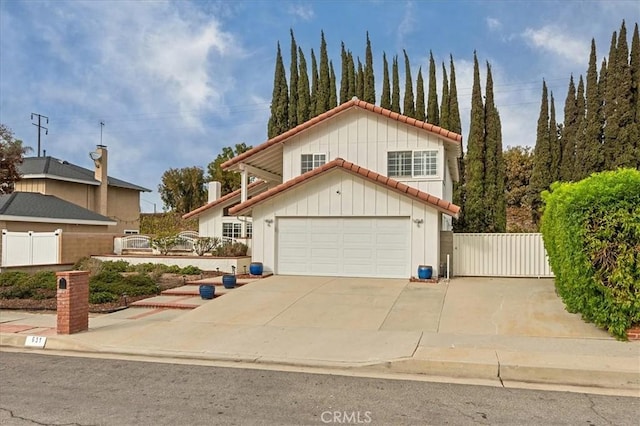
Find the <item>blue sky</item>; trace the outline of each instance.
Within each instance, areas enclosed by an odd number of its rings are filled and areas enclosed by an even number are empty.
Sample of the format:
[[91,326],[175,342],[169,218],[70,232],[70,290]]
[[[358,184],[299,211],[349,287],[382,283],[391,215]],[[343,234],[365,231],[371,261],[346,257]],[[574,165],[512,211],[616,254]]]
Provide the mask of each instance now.
[[[468,135],[473,53],[477,50],[484,87],[484,62],[491,62],[497,106],[502,118],[504,146],[533,145],[543,77],[554,94],[560,120],[570,74],[577,76],[586,72],[590,42],[595,37],[599,61],[607,55],[612,32],[618,30],[624,18],[629,34],[640,19],[640,3],[631,0],[551,1],[329,1],[72,1],[0,0],[0,120],[30,147],[37,148],[37,134],[30,118],[32,112],[49,116],[49,134],[42,137],[42,148],[49,155],[92,169],[88,154],[100,141],[103,120],[102,143],[109,147],[109,175],[150,188],[155,192],[142,194],[142,211],[163,210],[157,188],[164,170],[209,164],[223,148],[241,141],[254,146],[266,140],[277,41],[281,43],[288,72],[291,28],[310,65],[310,50],[319,51],[320,31],[324,30],[330,56],[339,78],[341,42],[364,62],[366,31],[371,37],[378,97],[381,92],[383,51],[390,58],[406,49],[410,58],[414,80],[421,65],[425,78],[430,49],[438,64],[454,55],[464,140]],[[405,74],[400,60],[401,81]]]

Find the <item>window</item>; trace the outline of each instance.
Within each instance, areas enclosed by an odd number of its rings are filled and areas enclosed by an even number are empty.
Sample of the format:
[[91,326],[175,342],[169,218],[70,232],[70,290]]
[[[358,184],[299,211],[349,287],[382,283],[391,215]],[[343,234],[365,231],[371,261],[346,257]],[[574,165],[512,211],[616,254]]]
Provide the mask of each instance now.
[[389,177],[416,177],[437,176],[437,162],[438,150],[430,150],[428,151],[396,151],[388,152],[388,167],[387,171]]
[[126,235],[135,235],[139,234],[139,230],[136,230],[126,229],[122,232]]
[[240,238],[241,236],[241,228],[242,228],[240,223],[223,223],[222,226],[223,227],[222,232],[223,237],[234,238]]
[[246,225],[246,238],[252,238],[252,222],[247,222]]
[[323,165],[326,163],[326,154],[301,154],[301,173],[305,173]]

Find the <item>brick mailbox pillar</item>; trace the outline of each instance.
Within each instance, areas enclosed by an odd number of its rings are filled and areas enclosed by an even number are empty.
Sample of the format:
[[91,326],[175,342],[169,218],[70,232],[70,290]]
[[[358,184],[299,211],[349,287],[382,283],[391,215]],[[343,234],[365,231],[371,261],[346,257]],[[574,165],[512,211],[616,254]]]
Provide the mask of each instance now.
[[57,279],[57,334],[71,334],[86,330],[88,329],[89,299],[89,271],[66,271],[56,273]]

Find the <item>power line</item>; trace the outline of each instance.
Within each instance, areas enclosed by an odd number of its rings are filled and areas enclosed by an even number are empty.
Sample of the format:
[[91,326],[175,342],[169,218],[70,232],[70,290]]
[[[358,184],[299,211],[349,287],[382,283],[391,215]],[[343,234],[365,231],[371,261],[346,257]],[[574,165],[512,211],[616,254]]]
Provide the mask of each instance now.
[[33,120],[35,115],[38,119],[37,125],[36,123],[30,123],[32,124],[38,128],[38,137],[37,142],[38,140],[37,151],[37,156],[40,157],[41,145],[41,130],[45,128],[45,135],[48,135],[48,128],[42,125],[41,124],[41,120],[42,118],[46,119],[46,124],[48,124],[48,122],[49,118],[43,115],[35,113],[31,113],[31,120]]

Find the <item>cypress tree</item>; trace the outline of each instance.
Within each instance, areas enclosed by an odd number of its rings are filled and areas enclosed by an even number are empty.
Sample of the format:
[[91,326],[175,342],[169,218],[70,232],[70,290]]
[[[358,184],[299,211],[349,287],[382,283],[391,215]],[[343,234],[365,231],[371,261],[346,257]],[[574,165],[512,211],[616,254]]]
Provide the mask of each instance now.
[[424,84],[421,69],[421,67],[419,67],[416,84],[416,95],[415,118],[418,120],[423,121],[427,121],[426,113],[425,108],[425,101]]
[[[629,52],[625,22],[623,20],[620,30],[616,48],[614,72],[616,84],[615,87],[615,106],[618,128],[616,139],[612,144],[612,148],[613,156],[611,164],[611,169],[622,167],[634,167],[637,162],[635,154],[635,144],[633,127],[635,114],[633,102],[633,91],[630,66],[629,61]],[[609,119],[607,116],[607,128],[609,125]]]
[[604,89],[604,115],[606,122],[603,135],[604,169],[609,170],[615,167],[615,155],[617,151],[616,146],[618,136],[619,124],[618,112],[616,106],[617,91],[616,86],[621,83],[618,79],[616,71],[617,57],[616,53],[617,37],[617,33],[614,31],[611,42]]
[[392,85],[391,106],[391,110],[398,113],[401,113],[400,106],[400,96],[399,77],[398,60],[397,55],[393,57],[392,70]]
[[318,88],[315,108],[316,106],[315,115],[318,115],[329,110],[330,96],[330,84],[331,86],[327,47],[323,31],[321,31],[320,62]]
[[592,173],[600,170],[603,159],[601,143],[602,137],[602,125],[601,121],[602,113],[602,98],[599,86],[597,65],[597,61],[595,40],[591,40],[591,52],[586,77],[586,111],[578,111],[578,114],[583,114],[585,118],[582,123],[578,128],[576,141],[575,156],[574,180],[578,181],[587,177]]
[[640,169],[640,38],[638,25],[636,22],[634,29],[630,52],[630,64],[631,87],[632,97],[631,102],[633,113],[633,121],[631,139],[635,141],[635,154],[636,162],[635,167]]
[[579,124],[578,119],[579,113],[578,109],[576,91],[573,77],[571,74],[567,96],[565,100],[564,113],[564,123],[561,141],[562,151],[559,177],[563,181],[572,181],[574,173],[573,171],[575,159],[575,145],[577,137]]
[[303,52],[301,48],[298,48],[299,64],[298,96],[298,105],[297,110],[298,116],[296,121],[300,124],[310,120],[310,110],[311,102],[309,82],[306,60]]
[[357,60],[356,83],[356,96],[360,99],[364,100],[364,93],[365,77],[363,68],[362,64],[359,59],[358,57]]
[[315,50],[311,49],[311,58],[312,62],[311,73],[311,82],[310,107],[310,118],[314,117],[318,114],[316,114],[318,99],[319,82],[317,61],[315,55],[314,51]]
[[439,125],[445,129],[449,129],[449,109],[450,105],[449,94],[449,85],[446,68],[444,62],[442,64],[443,79],[442,94],[440,113],[440,121]]
[[298,123],[298,114],[297,110],[298,106],[298,84],[299,76],[298,71],[297,46],[292,28],[290,29],[291,41],[291,54],[289,98],[289,122],[288,127],[291,128],[296,127]]
[[506,232],[506,226],[505,170],[504,163],[502,156],[502,145],[501,124],[499,114],[494,101],[492,72],[490,65],[487,61],[486,99],[484,111],[485,111],[485,147],[486,151],[485,180],[485,196],[484,200],[485,222],[485,232]]
[[[453,229],[457,232],[466,232],[467,228],[465,214],[466,216],[466,161],[463,147],[461,147],[462,155],[458,160],[459,174],[459,180],[453,184],[453,203],[461,207],[459,218],[453,222]],[[450,78],[449,89],[448,118],[449,124],[447,129],[458,134],[462,134],[461,125],[461,121],[457,96],[456,78],[455,73],[455,68],[452,56],[450,54]]]
[[387,109],[391,109],[391,94],[389,76],[388,63],[386,57],[386,55],[383,51],[383,78],[382,93],[380,103],[380,107]]
[[405,49],[404,51],[403,49],[405,61],[405,87],[404,102],[403,115],[415,118],[415,107],[413,91],[411,72],[409,59]]
[[550,94],[550,107],[549,130],[549,134],[550,166],[549,170],[550,178],[550,183],[559,180],[561,159],[562,151],[558,135],[558,126],[556,118],[555,105],[553,93],[552,91]]
[[429,84],[427,114],[427,121],[432,124],[436,125],[440,125],[440,115],[438,109],[437,85],[436,76],[436,71],[435,62],[431,51],[430,50],[429,71]]
[[541,192],[548,189],[551,182],[550,173],[551,162],[549,142],[549,106],[546,82],[543,81],[542,98],[539,117],[537,127],[537,132],[536,143],[534,151],[534,163],[528,191],[529,198],[531,202],[532,214],[532,218],[535,224],[538,224],[541,216],[540,209],[542,205],[541,196]]
[[375,84],[373,64],[373,59],[371,45],[368,32],[367,30],[366,37],[366,51],[365,58],[364,77],[364,81],[363,100],[372,104],[376,104],[375,88]]
[[341,42],[341,73],[340,96],[340,104],[347,102],[349,99],[349,79],[348,58],[344,42]]
[[276,63],[274,77],[274,85],[271,106],[271,116],[268,123],[268,137],[272,138],[288,130],[288,89],[283,61],[279,43],[277,43],[277,50]]
[[349,80],[348,100],[352,99],[356,94],[356,75],[355,66],[352,53],[349,50],[348,55],[348,82]]
[[337,96],[336,77],[332,62],[332,61],[329,62],[330,74],[330,84],[329,109],[331,109],[337,106]]
[[576,133],[574,137],[574,141],[572,144],[574,150],[573,152],[573,156],[570,160],[572,163],[571,172],[572,170],[571,178],[567,179],[575,181],[576,167],[576,154],[577,138],[584,139],[584,135],[586,126],[585,121],[586,110],[585,87],[583,79],[581,74],[578,84],[576,98],[577,113],[576,124]]
[[479,69],[476,52],[474,52],[474,76],[472,93],[470,125],[468,141],[468,150],[466,158],[466,197],[465,206],[466,210],[465,217],[468,232],[482,232],[486,229],[485,216],[485,167],[486,161],[485,154],[486,150],[484,133],[485,127],[484,112],[484,108],[480,84]]

